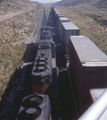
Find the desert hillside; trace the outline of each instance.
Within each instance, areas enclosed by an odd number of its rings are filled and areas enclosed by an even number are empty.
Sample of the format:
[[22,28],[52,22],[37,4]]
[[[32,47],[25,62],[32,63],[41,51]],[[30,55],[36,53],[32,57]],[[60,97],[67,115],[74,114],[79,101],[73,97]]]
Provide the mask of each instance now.
[[82,4],[87,4],[85,3],[90,4],[91,4],[97,7],[100,7],[103,8],[101,7],[106,8],[107,6],[107,1],[105,0],[63,0],[54,4],[56,6],[74,6]]
[[95,6],[99,8],[107,8],[107,0],[100,0],[99,2],[95,3]]
[[24,10],[33,9],[31,8],[38,6],[29,0],[3,0],[5,1],[1,0],[0,5],[0,15],[6,14],[14,12],[16,12]]
[[55,5],[64,6],[73,6],[86,3],[92,3],[90,2],[95,3],[99,1],[100,0],[63,0],[61,1],[56,3]]
[[6,89],[8,84],[8,83],[15,72],[15,71],[23,65],[25,59],[24,57],[27,49],[27,45],[25,43],[32,34],[39,22],[41,17],[42,10],[42,6],[41,6],[29,1],[30,0],[9,0],[8,2],[4,1],[0,2],[0,100]]

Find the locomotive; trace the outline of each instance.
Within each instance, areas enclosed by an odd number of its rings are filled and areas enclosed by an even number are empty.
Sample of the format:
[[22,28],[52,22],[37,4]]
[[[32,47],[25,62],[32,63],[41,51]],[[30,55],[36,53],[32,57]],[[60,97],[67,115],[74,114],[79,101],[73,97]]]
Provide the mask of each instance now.
[[38,43],[37,44],[37,52],[33,67],[31,75],[32,79],[31,81],[32,85],[32,94],[27,96],[23,98],[18,114],[16,118],[16,120],[25,120],[23,119],[30,120],[41,120],[45,119],[46,120],[50,120],[51,109],[50,100],[48,95],[51,95],[51,92],[50,94],[45,91],[52,91],[52,86],[51,88],[52,80],[52,63],[54,58],[55,60],[55,45],[53,41],[52,40],[52,28],[49,26],[43,26],[41,29],[41,37]]
[[51,32],[52,28],[49,26],[43,26],[41,29],[41,38],[38,44],[38,48],[37,53],[34,64],[31,76],[32,76],[32,92],[34,92],[32,93],[37,92],[41,94],[45,93],[47,89],[51,86],[52,82],[52,58],[55,58],[55,49],[54,51],[55,46],[54,42],[52,40],[52,30]]
[[39,40],[43,40],[46,39],[51,40],[52,38],[52,27],[48,26],[43,26],[41,29],[41,39]]
[[[63,47],[64,55],[65,56],[68,69],[63,69],[63,70],[59,72],[59,83],[60,87],[63,83],[65,87],[65,83],[62,82],[63,79],[68,79],[61,76],[68,76],[68,72],[69,73],[69,77],[72,77],[72,79],[68,78],[70,81],[71,85],[75,100],[75,107],[77,116],[82,114],[89,106],[89,89],[92,88],[98,87],[98,88],[102,87],[106,87],[107,69],[107,56],[104,55],[93,43],[90,39],[84,36],[80,36],[79,33],[80,33],[80,29],[66,18],[57,10],[55,8],[53,9],[55,20],[57,21],[57,25],[60,32],[61,43]],[[50,101],[48,96],[43,94],[47,94],[47,91],[49,91],[52,86],[52,81],[54,81],[53,76],[53,69],[56,69],[55,46],[55,45],[52,39],[52,27],[48,26],[43,26],[41,29],[41,36],[39,41],[37,44],[37,54],[34,63],[31,75],[32,77],[32,92],[33,94],[23,98],[16,120],[24,120],[22,119],[31,120],[44,120],[42,119],[49,120],[50,118]],[[63,88],[62,93],[63,95],[65,91],[65,90]],[[65,113],[65,108],[63,104],[62,110],[63,108]],[[90,45],[90,47],[86,46]],[[88,57],[86,57],[87,55],[88,53]],[[63,114],[62,112],[62,116],[63,118]],[[62,101],[65,99],[61,100]]]
[[50,101],[48,95],[39,94],[35,93],[36,94],[33,94],[23,98],[19,111],[18,116],[17,114],[16,120],[50,120],[50,113],[51,115],[50,110],[51,112]]

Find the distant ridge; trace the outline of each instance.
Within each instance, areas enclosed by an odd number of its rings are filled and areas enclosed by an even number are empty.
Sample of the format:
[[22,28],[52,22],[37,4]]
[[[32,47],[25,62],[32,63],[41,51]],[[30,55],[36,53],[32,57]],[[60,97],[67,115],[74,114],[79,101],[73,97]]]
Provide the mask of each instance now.
[[35,1],[31,1],[34,3],[38,5],[42,4],[40,3]]
[[63,0],[59,2],[58,2],[52,5],[57,6],[74,6],[86,3],[90,3],[98,7],[107,7],[107,0]]
[[101,0],[94,5],[100,8],[106,8],[107,10],[107,0]]
[[51,6],[57,2],[52,2],[50,3],[43,3],[43,5]]
[[56,2],[44,3],[40,3],[35,1],[31,1],[38,5],[42,5],[41,4],[43,5],[50,6],[56,3]]
[[58,2],[55,4],[53,5],[58,6],[73,6],[81,4],[88,3],[94,1],[92,2],[97,1],[98,2],[100,0],[64,0],[59,2]]

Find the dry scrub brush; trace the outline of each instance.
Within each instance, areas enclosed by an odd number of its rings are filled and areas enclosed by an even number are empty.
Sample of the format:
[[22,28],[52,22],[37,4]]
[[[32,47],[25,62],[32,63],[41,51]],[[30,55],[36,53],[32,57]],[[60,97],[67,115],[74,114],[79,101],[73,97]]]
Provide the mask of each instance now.
[[3,45],[2,50],[2,54],[1,52],[2,57],[0,59],[0,96],[2,96],[2,94],[3,94],[8,82],[9,82],[10,79],[16,68],[19,68],[23,63],[23,57],[26,51],[26,45],[21,43],[21,44],[14,45],[10,44]]
[[[2,96],[11,77],[15,71],[15,70],[21,66],[22,66],[23,62],[23,56],[25,55],[26,49],[26,44],[19,42],[25,40],[31,35],[35,28],[35,27],[41,16],[42,8],[39,9],[34,9],[32,13],[32,11],[27,12],[29,13],[24,13],[24,14],[13,17],[13,18],[0,23],[0,45],[2,48],[2,52],[0,54],[1,54],[0,61],[0,97]],[[14,24],[15,28],[13,26],[13,22],[14,20]],[[15,33],[14,34],[14,29],[15,29]],[[13,44],[16,43],[18,44]]]
[[[32,11],[27,12],[27,13],[25,12],[24,14],[13,17],[13,18],[0,23],[0,45],[7,43],[13,42],[17,42],[23,40],[23,39],[27,39],[32,33],[37,23],[40,18],[41,9],[36,10],[35,8],[33,14]],[[13,23],[14,21],[14,25]]]

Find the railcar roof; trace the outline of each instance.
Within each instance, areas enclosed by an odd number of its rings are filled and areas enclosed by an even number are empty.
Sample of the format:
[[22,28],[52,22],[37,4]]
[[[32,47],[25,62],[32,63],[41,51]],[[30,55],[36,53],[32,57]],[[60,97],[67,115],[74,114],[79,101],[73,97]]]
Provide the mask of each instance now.
[[62,22],[62,24],[65,30],[71,30],[69,29],[73,30],[72,29],[76,30],[80,30],[79,29],[76,25],[71,22]]
[[69,21],[69,19],[65,17],[60,17],[58,18],[62,21]]
[[75,48],[77,54],[80,60],[84,67],[85,66],[107,66],[107,56],[93,43],[88,37],[84,36],[70,36],[70,41],[73,45]]
[[60,14],[58,14],[58,17],[64,17],[64,15]]

